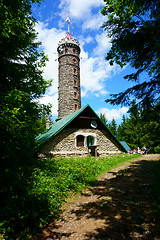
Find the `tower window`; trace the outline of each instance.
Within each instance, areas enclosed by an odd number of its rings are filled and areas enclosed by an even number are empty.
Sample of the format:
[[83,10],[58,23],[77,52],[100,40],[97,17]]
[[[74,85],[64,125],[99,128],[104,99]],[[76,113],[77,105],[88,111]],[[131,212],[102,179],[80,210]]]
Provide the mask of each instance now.
[[74,80],[74,87],[77,87],[77,82],[78,81]]
[[74,104],[74,109],[75,111],[78,110],[78,104]]
[[74,48],[73,50],[73,54],[76,54],[76,50]]
[[77,99],[78,97],[78,93],[76,92],[74,92],[74,98]]
[[80,135],[78,135],[76,139],[76,140],[77,145],[76,143],[77,147],[84,147],[84,136]]
[[73,71],[76,76],[77,74],[77,69],[75,67]]
[[67,54],[68,53],[68,49],[66,48],[65,50],[65,54]]
[[77,63],[77,59],[75,58],[72,59],[74,63]]

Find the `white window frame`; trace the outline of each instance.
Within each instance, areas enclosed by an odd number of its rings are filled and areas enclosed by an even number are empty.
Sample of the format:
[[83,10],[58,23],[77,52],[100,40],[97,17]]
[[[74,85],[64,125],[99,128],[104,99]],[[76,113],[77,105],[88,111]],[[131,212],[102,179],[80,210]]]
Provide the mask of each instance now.
[[84,147],[88,148],[87,147],[87,137],[90,136],[94,137],[94,145],[97,145],[97,138],[95,133],[89,133],[91,132],[86,133],[80,132],[76,132],[75,135],[75,147],[77,147],[77,136],[80,135],[84,136]]

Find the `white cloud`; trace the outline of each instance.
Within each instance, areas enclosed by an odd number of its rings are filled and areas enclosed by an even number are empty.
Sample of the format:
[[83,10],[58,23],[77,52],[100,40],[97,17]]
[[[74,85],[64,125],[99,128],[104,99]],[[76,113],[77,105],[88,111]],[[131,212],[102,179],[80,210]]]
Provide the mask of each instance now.
[[58,64],[57,57],[58,57],[57,53],[57,49],[58,43],[66,34],[64,31],[60,30],[58,30],[55,28],[48,29],[47,26],[40,22],[36,25],[36,30],[39,34],[38,35],[38,40],[42,42],[42,47],[46,55],[48,55],[49,60],[50,61],[46,62],[46,66],[44,69],[44,73],[43,75],[45,79],[53,79],[53,82],[51,87],[47,90],[47,94],[51,95],[57,93],[58,79]]
[[100,13],[96,14],[91,14],[84,18],[83,19],[84,21],[82,27],[83,30],[91,29],[92,30],[97,30],[102,26],[105,21],[106,21],[107,17],[104,16]]
[[98,114],[103,113],[101,114],[105,114],[106,119],[110,121],[114,118],[115,120],[117,119],[121,119],[124,114],[126,114],[129,109],[130,108],[124,107],[118,109],[114,109],[100,108],[97,112]]
[[87,44],[90,43],[94,41],[93,37],[89,36],[84,39]]
[[116,65],[112,66],[108,65],[110,64],[105,59],[105,55],[109,48],[110,48],[110,44],[106,37],[104,33],[103,33],[99,35],[97,34],[95,38],[97,44],[93,51],[92,56],[89,56],[88,52],[84,52],[85,41],[82,40],[81,53],[81,57],[82,57],[80,66],[81,76],[82,96],[82,97],[87,96],[91,93],[98,97],[102,94],[103,96],[108,94],[108,91],[105,90],[105,85],[107,80],[111,75],[112,71],[116,71],[117,67]]
[[65,17],[68,11],[69,11],[71,17],[78,18],[76,19],[81,19],[86,18],[91,15],[92,9],[97,7],[104,6],[104,4],[103,0],[70,0],[61,0],[59,7],[62,9],[61,16],[64,17]]
[[95,37],[96,43],[97,41],[97,46],[94,50],[94,54],[96,55],[103,56],[101,55],[105,56],[108,51],[111,47],[112,43],[111,45],[110,40],[106,35],[106,33],[102,32],[101,34],[97,34]]
[[57,116],[58,102],[58,87],[58,65],[57,56],[58,58],[57,52],[57,48],[59,40],[61,40],[66,34],[63,30],[58,30],[55,28],[48,29],[47,26],[40,22],[36,25],[36,30],[39,34],[38,35],[38,40],[42,42],[42,48],[44,51],[46,55],[48,55],[49,60],[46,64],[43,75],[45,79],[53,79],[52,85],[49,89],[48,87],[46,94],[40,99],[40,103],[46,104],[51,103],[52,105],[52,114],[53,116]]
[[89,92],[93,94],[94,93],[99,93],[102,91],[103,95],[104,93],[104,81],[106,78],[109,72],[109,68],[110,68],[109,64],[100,58],[96,57],[95,58],[91,57],[87,57],[85,58],[83,57],[81,61],[81,78],[82,94],[84,96]]
[[[107,17],[102,15],[100,12],[100,11],[105,5],[104,1],[102,0],[61,0],[59,7],[61,10],[61,11],[60,15],[64,22],[69,11],[69,13],[71,18],[76,20],[81,21],[81,25],[83,30],[91,29],[92,30],[96,30],[100,28],[105,21],[106,21]],[[99,12],[97,14],[97,8],[99,8]],[[96,9],[96,13],[94,13],[94,9]]]
[[51,113],[52,111],[52,116],[57,116],[58,104],[58,100],[57,102],[58,97],[58,93],[55,94],[51,96],[47,95],[48,94],[42,95],[44,96],[39,99],[40,104],[44,104],[46,105],[50,103],[51,105],[52,103]]

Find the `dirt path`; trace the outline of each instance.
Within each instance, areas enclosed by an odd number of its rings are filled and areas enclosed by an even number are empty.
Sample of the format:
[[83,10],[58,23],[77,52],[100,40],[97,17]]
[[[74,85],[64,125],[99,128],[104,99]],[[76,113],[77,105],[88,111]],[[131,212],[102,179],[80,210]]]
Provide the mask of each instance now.
[[39,235],[37,239],[42,240],[50,240],[55,239],[66,240],[86,240],[88,239],[93,240],[97,239],[110,240],[133,239],[139,240],[140,239],[146,239],[151,240],[156,239],[160,239],[160,218],[151,205],[153,200],[152,195],[152,185],[154,180],[153,171],[157,159],[160,159],[160,155],[146,155],[141,158],[128,163],[126,163],[107,172],[96,181],[93,187],[84,191],[73,200],[69,202],[65,205],[65,211],[57,221],[44,230],[43,235]]

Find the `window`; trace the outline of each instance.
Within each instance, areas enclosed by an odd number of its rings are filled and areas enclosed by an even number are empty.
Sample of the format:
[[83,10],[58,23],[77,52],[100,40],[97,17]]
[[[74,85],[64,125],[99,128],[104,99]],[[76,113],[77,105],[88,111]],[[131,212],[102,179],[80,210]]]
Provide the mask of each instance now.
[[74,108],[75,111],[78,110],[78,104],[76,104],[75,103]]
[[73,54],[76,54],[76,50],[74,48],[73,50]]
[[80,135],[78,135],[76,139],[76,140],[77,145],[76,143],[77,147],[84,147],[84,136]]
[[[97,138],[95,133],[79,132],[77,132],[76,135],[75,141],[75,145],[76,147],[80,146],[84,146],[86,148],[92,149],[92,145],[93,146],[97,147],[96,146],[97,142]],[[91,148],[89,148],[90,146]]]
[[78,93],[76,92],[74,92],[74,98],[77,99],[78,97]]
[[75,58],[72,59],[75,64],[77,63],[77,59]]
[[90,146],[94,145],[94,137],[92,136],[87,136],[87,146]]
[[68,53],[68,49],[66,48],[65,50],[65,54],[67,54]]
[[74,87],[77,87],[77,82],[78,81],[74,80]]
[[76,76],[77,74],[77,69],[75,67],[73,71]]

